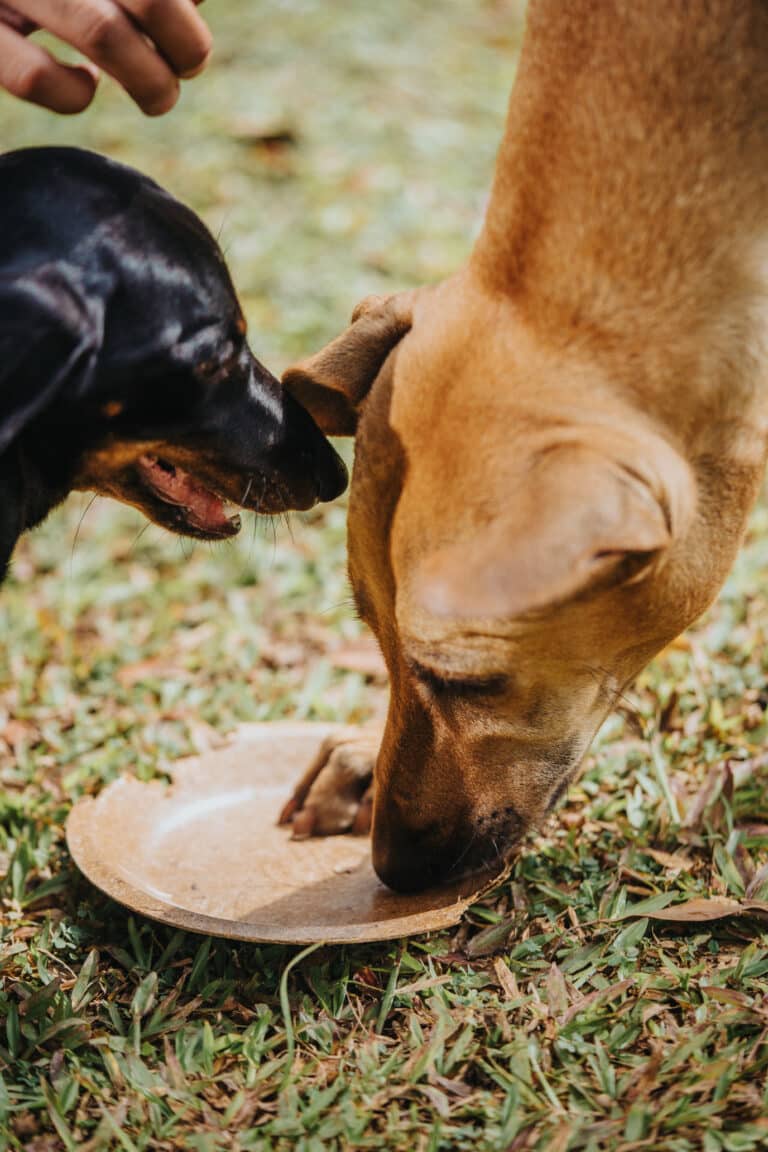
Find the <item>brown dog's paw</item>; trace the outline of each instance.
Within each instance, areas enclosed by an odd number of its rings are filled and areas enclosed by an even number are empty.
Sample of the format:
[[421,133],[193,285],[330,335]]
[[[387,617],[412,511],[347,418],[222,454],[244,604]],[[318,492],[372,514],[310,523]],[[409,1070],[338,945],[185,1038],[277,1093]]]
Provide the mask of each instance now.
[[373,772],[379,745],[378,735],[351,728],[327,738],[322,744],[317,755],[281,812],[278,824],[292,824],[292,838],[297,839],[343,833],[368,834],[371,826],[373,794]]

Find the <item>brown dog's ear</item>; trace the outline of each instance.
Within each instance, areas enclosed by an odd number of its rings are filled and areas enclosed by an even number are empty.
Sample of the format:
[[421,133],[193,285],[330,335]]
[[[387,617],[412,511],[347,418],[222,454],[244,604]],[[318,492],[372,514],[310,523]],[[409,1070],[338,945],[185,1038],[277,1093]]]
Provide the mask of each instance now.
[[357,423],[357,409],[372,385],[390,351],[411,327],[413,292],[404,292],[389,297],[371,296],[360,302],[353,313],[351,327],[316,354],[288,368],[282,378],[283,385],[310,413],[323,432],[332,435],[354,435]]
[[668,449],[672,463],[666,479],[680,487],[672,494],[656,472],[654,482],[615,460],[581,446],[571,445],[548,452],[521,479],[519,490],[509,492],[509,511],[471,542],[463,542],[440,549],[425,561],[414,580],[409,601],[415,610],[446,619],[508,619],[565,602],[599,586],[604,587],[640,578],[687,525],[693,503],[693,483],[684,461]]

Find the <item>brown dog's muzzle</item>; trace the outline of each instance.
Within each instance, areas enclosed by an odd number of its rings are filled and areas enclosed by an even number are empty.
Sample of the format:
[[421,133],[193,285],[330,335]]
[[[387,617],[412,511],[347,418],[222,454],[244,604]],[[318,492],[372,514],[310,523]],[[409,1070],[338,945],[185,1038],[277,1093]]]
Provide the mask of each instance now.
[[[372,833],[372,858],[376,873],[387,886],[399,892],[416,892],[439,884],[455,882],[468,875],[500,868],[529,823],[515,806],[509,788],[489,787],[491,776],[506,782],[516,757],[507,744],[483,738],[471,746],[459,740],[452,726],[438,725],[416,692],[409,696],[399,693],[391,708],[375,770],[375,794]],[[484,788],[478,785],[478,773],[486,779]]]
[[[458,787],[448,801],[444,795],[438,804],[421,802],[422,796],[416,795],[400,800],[386,786],[376,795],[372,834],[372,853],[374,867],[380,879],[389,887],[400,892],[415,892],[435,885],[454,882],[468,875],[502,867],[510,851],[525,830],[526,823],[511,805],[501,806],[486,813],[478,813]],[[413,779],[419,779],[419,772],[414,772]]]
[[396,891],[411,892],[422,890],[438,883],[450,869],[451,846],[452,836],[447,839],[439,827],[416,828],[401,819],[396,811],[377,805],[375,809],[373,829],[372,855],[375,871],[384,884]]
[[399,818],[398,814],[385,808],[376,812],[373,830],[373,865],[380,879],[389,887],[400,892],[415,892],[435,885],[454,882],[468,875],[503,867],[510,846],[518,840],[524,829],[524,824],[513,810],[500,810],[473,823],[468,817],[460,816],[447,828],[443,824],[417,828]]

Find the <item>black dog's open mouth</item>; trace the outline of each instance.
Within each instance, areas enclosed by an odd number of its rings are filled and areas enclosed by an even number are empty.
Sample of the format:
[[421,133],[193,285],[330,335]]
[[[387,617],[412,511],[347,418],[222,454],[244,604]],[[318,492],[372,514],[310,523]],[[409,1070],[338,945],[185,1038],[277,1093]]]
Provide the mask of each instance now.
[[169,526],[177,531],[209,539],[223,539],[237,535],[241,526],[241,519],[226,499],[209,489],[180,467],[156,456],[146,454],[140,457],[136,463],[138,477],[147,491],[169,511],[173,510]]

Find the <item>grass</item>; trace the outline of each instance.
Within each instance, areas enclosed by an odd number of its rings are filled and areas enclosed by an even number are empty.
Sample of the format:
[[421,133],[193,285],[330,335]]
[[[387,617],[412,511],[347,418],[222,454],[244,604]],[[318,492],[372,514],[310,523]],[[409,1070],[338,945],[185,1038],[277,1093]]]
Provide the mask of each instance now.
[[[361,636],[344,577],[344,503],[276,525],[255,525],[239,544],[211,550],[179,543],[122,508],[75,499],[19,547],[12,578],[0,597],[0,1149],[249,1150],[253,1149],[550,1150],[744,1151],[768,1146],[768,938],[762,901],[768,898],[768,769],[765,764],[768,511],[759,506],[734,574],[708,617],[643,672],[621,711],[608,720],[566,805],[521,855],[509,880],[470,912],[457,932],[378,946],[305,950],[240,945],[186,935],[131,916],[87,885],[68,860],[61,829],[70,804],[128,769],[147,779],[241,721],[284,716],[361,721],[384,707],[384,686],[344,667],[338,651]],[[208,6],[219,58],[167,121],[144,122],[119,93],[105,89],[92,113],[70,122],[0,101],[2,143],[80,142],[142,166],[198,208],[223,239],[249,315],[256,353],[275,369],[337,331],[359,295],[442,276],[465,256],[482,212],[518,43],[520,6],[492,0],[424,5],[408,0],[378,6],[314,0]],[[684,919],[692,899],[718,918],[699,923]]]

